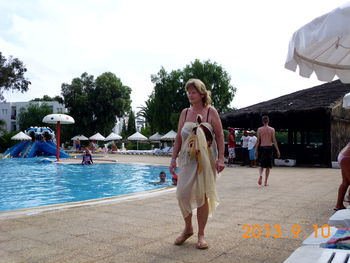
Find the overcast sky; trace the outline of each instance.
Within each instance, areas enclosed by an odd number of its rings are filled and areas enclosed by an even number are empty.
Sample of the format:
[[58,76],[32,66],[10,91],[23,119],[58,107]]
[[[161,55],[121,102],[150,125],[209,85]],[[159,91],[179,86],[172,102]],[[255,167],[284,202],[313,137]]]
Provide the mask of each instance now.
[[315,18],[328,12],[347,1],[341,0],[252,0],[248,1],[228,0],[175,0],[0,0],[0,50],[5,57],[11,55],[23,61],[28,70],[27,77],[32,82],[27,93],[5,92],[6,101],[25,101],[45,95],[53,96],[61,95],[61,84],[66,83],[86,72],[96,77],[104,72],[110,71],[120,78],[123,84],[132,88],[131,96],[133,110],[144,104],[153,89],[150,76],[157,73],[162,66],[168,71],[182,69],[188,64],[196,59],[203,61],[208,59],[221,65],[231,75],[231,83],[238,89],[231,106],[238,108],[247,106],[299,90],[321,84],[313,74],[310,79],[302,78],[298,74],[285,69],[284,64],[287,54],[289,41],[294,31]]

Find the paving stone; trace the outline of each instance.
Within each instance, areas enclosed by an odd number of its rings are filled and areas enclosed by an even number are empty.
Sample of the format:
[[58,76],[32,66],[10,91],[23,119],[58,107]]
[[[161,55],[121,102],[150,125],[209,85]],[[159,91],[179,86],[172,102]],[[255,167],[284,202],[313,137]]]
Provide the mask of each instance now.
[[17,239],[13,239],[5,242],[0,243],[1,245],[1,247],[0,248],[5,251],[13,253],[14,252],[21,251],[27,249],[39,247],[40,247],[44,244],[41,242],[37,241],[27,238],[21,238]]

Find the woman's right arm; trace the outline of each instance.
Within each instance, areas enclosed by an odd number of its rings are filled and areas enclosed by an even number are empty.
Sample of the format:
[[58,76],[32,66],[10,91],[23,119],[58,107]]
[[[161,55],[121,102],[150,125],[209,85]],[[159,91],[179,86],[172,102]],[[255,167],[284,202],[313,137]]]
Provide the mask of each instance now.
[[171,174],[175,175],[176,165],[176,160],[179,152],[181,148],[182,142],[181,131],[185,122],[185,117],[186,111],[189,109],[185,108],[181,113],[178,124],[178,129],[174,144],[171,160],[169,169]]

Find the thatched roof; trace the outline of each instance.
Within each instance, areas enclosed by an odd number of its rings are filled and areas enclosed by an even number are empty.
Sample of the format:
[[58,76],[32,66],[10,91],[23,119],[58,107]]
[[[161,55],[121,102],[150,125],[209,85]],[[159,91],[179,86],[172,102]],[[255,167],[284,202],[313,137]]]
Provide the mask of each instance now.
[[[270,116],[272,115],[281,122],[281,118],[288,118],[297,114],[299,115],[299,120],[301,115],[306,113],[310,116],[315,117],[323,113],[329,112],[333,105],[341,100],[345,94],[350,92],[350,84],[343,84],[338,80],[317,86],[299,91],[286,95],[267,101],[256,104],[230,112],[221,115],[224,127],[232,126],[233,127],[256,127],[256,122],[260,123],[260,117],[266,114]],[[283,119],[284,125],[286,120]]]

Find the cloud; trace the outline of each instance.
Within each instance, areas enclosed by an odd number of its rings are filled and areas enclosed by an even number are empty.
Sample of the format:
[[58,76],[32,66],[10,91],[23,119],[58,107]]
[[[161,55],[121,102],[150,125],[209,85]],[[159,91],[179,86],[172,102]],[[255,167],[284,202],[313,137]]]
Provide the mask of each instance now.
[[179,69],[197,59],[214,61],[222,65],[231,76],[233,85],[237,87],[237,94],[232,105],[238,108],[321,83],[314,78],[307,80],[284,69],[284,63],[287,53],[288,43],[294,31],[304,24],[343,3],[344,1],[309,0],[279,1],[275,0],[259,1],[231,1],[227,0],[209,1],[197,1],[125,0],[121,1],[109,0],[50,0],[10,1],[0,0],[0,12],[4,15],[0,24],[0,44],[2,53],[6,56],[13,55],[23,61],[28,68],[28,77],[31,81],[30,91],[24,94],[7,92],[5,95],[8,101],[27,100],[47,94],[51,96],[60,95],[61,83],[70,83],[72,79],[86,72],[96,77],[106,71],[110,71],[116,74],[124,84],[132,88],[133,109],[144,103],[152,90],[151,75],[157,73],[163,65],[167,71]]

